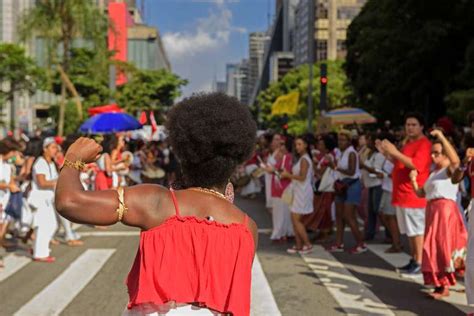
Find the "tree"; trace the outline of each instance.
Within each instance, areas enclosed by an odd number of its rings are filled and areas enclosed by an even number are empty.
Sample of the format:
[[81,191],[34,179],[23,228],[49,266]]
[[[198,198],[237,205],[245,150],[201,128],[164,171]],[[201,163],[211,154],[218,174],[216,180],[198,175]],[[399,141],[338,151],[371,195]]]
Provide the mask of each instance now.
[[[257,98],[258,105],[260,108],[260,115],[263,120],[264,127],[276,130],[281,130],[281,117],[276,117],[271,115],[271,111],[272,105],[278,97],[293,91],[300,91],[300,97],[298,113],[289,117],[288,127],[288,131],[293,134],[301,134],[306,131],[307,123],[307,104],[309,77],[309,66],[303,65],[288,72],[280,81],[272,83],[268,88],[260,93]],[[330,61],[326,62],[328,66],[328,105],[329,109],[346,104],[347,98],[350,93],[345,84],[346,80],[345,74],[342,68],[342,60]],[[320,88],[319,71],[320,63],[313,65],[313,96],[315,112],[317,114],[320,95]]]
[[0,84],[0,104],[3,108],[4,101],[8,101],[11,107],[10,114],[10,128],[13,132],[15,128],[15,118],[16,114],[14,98],[16,93],[25,93],[32,95],[36,90],[42,81],[44,73],[36,64],[32,59],[27,56],[24,49],[18,45],[3,43],[0,46],[0,81],[3,85]]
[[446,97],[452,92],[467,85],[458,75],[465,68],[465,53],[471,39],[474,26],[474,2],[459,0],[446,1],[442,0],[369,0],[349,27],[347,37],[347,58],[345,66],[350,85],[354,92],[352,100],[380,117],[392,118],[398,122],[406,111],[418,110],[423,113],[430,122],[446,113]]
[[187,80],[182,79],[178,76],[164,69],[156,70],[140,70],[136,69],[131,71],[128,82],[118,88],[116,99],[119,105],[125,108],[128,112],[136,114],[139,110],[151,110],[158,111],[163,110],[163,107],[172,105],[175,98],[181,96],[181,87],[187,84]]
[[[92,1],[86,0],[42,0],[23,15],[20,32],[21,36],[24,40],[37,36],[42,38],[46,41],[49,55],[49,65],[60,65],[66,76],[69,72],[72,45],[75,38],[81,38],[92,45],[95,51],[98,56],[104,56],[104,62],[106,62],[105,57],[107,53],[106,36],[109,27],[109,23],[106,16]],[[64,124],[64,118],[67,94],[66,82],[63,80],[61,84],[61,100],[59,112],[58,134],[63,136]],[[83,115],[81,114],[78,108],[78,115]]]

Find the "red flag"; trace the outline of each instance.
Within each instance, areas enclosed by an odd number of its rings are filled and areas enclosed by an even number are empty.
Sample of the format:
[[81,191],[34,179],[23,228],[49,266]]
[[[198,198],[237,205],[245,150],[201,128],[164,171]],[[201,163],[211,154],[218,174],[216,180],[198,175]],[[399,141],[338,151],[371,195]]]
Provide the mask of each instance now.
[[152,127],[152,131],[153,133],[158,129],[158,125],[157,124],[154,116],[154,112],[152,111],[150,111],[150,122]]
[[142,111],[140,116],[139,121],[142,125],[145,125],[147,122],[147,116],[145,111]]

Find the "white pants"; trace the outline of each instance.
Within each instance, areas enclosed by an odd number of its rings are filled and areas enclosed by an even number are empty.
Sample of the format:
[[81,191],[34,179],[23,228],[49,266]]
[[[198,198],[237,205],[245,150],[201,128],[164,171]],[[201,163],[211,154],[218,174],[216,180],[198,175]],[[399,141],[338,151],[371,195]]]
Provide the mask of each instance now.
[[72,224],[70,221],[58,214],[59,221],[61,225],[64,229],[65,239],[67,241],[76,240],[80,239],[80,237],[72,228]]
[[36,238],[34,242],[33,253],[33,258],[44,258],[50,256],[50,243],[58,227],[56,217],[56,213],[52,201],[44,200],[37,202],[38,208],[34,216],[34,225],[36,234]]
[[153,311],[153,309],[136,307],[130,310],[126,308],[122,314],[122,316],[178,316],[193,315],[212,316],[223,315],[212,311],[206,308],[198,308],[191,305],[186,305],[184,306],[179,306],[175,308],[172,308],[167,311],[159,312],[161,311]]
[[286,236],[292,236],[294,235],[290,212],[289,205],[280,198],[273,198],[273,203],[272,201],[273,206],[272,217],[273,228],[271,238],[272,240],[276,240]]

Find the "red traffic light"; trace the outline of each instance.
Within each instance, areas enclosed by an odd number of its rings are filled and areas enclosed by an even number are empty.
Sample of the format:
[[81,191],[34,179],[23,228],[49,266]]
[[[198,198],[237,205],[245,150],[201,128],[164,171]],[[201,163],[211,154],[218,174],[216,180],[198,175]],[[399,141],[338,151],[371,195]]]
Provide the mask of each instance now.
[[322,85],[326,85],[328,82],[328,78],[326,77],[322,77],[321,76],[320,81]]
[[282,126],[284,130],[287,130],[288,128],[288,124],[285,124]]

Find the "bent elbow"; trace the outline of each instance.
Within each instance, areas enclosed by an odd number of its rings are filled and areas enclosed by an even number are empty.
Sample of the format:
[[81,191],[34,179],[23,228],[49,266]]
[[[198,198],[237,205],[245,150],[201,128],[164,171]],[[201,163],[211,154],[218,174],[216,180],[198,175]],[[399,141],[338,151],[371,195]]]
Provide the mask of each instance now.
[[57,194],[55,198],[55,207],[57,212],[61,215],[65,217],[73,210],[75,205],[77,204],[74,200],[74,198],[70,196],[60,195]]

